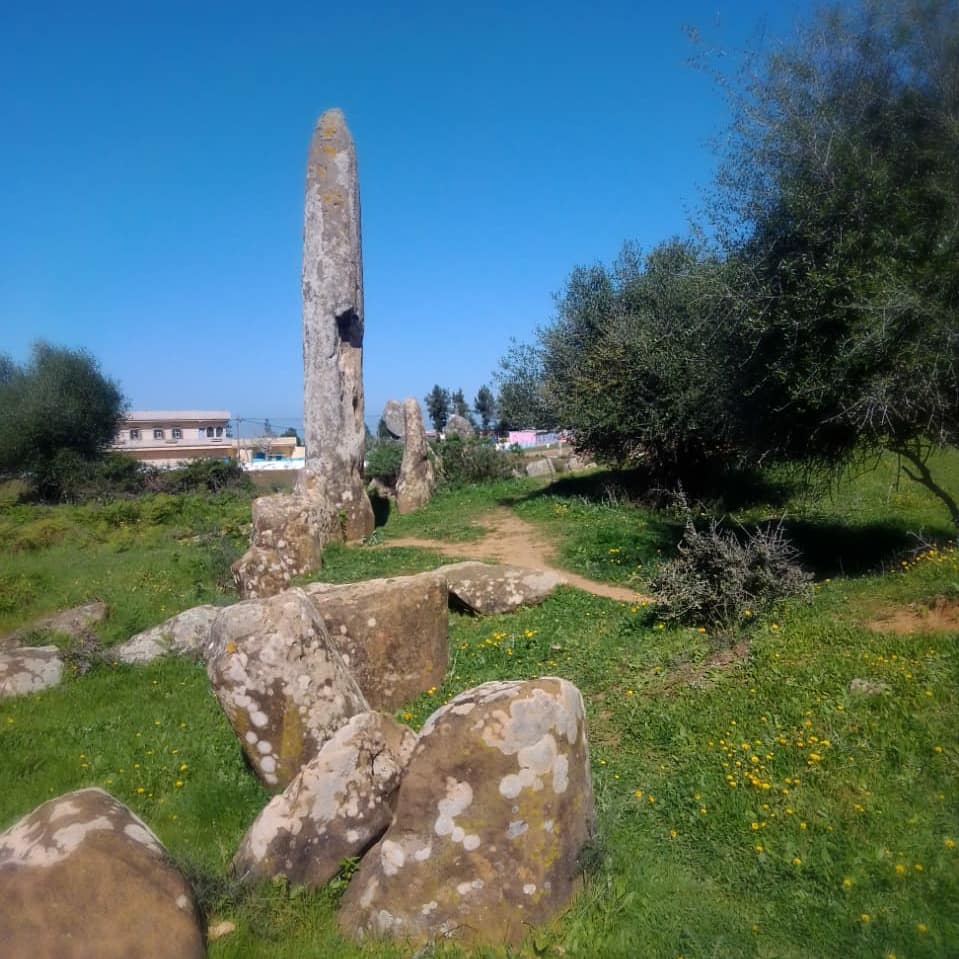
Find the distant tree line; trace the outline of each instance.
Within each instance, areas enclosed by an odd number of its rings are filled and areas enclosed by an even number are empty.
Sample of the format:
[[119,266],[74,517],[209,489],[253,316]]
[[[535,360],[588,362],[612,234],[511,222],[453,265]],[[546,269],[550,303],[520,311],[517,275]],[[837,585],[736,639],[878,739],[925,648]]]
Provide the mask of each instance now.
[[901,457],[909,474],[941,497],[959,527],[955,495],[937,485],[926,464],[930,450],[959,442],[959,6],[947,0],[878,0],[821,11],[791,46],[772,52],[728,87],[735,113],[714,185],[694,237],[668,239],[645,254],[628,244],[614,264],[576,267],[559,296],[556,315],[531,344],[511,344],[497,376],[500,416],[571,428],[577,444],[610,462],[643,466],[655,482],[692,488],[729,466],[781,461],[838,465],[855,455],[887,449]]
[[474,427],[478,425],[485,432],[489,431],[493,423],[496,412],[496,400],[490,388],[485,385],[480,387],[470,407],[461,388],[453,391],[436,384],[425,398],[427,412],[434,429],[440,432],[445,428],[451,414],[455,414],[469,421]]

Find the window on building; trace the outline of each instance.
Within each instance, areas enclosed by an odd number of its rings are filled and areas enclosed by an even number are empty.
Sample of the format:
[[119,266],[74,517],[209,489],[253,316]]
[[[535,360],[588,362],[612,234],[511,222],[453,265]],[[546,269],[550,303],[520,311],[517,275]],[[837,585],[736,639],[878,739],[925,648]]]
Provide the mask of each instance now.
[[206,430],[206,436],[211,439],[214,435],[214,428],[212,427],[207,427]]
[[177,427],[173,427],[171,433],[173,440],[178,440],[182,439],[182,429]]
[[155,428],[153,431],[153,436],[154,440],[159,440],[164,439],[165,434],[163,428]]
[[136,441],[140,440],[141,436],[139,429],[129,429],[129,439],[132,441]]
[[219,426],[215,428],[215,436],[220,439],[223,435],[223,427]]

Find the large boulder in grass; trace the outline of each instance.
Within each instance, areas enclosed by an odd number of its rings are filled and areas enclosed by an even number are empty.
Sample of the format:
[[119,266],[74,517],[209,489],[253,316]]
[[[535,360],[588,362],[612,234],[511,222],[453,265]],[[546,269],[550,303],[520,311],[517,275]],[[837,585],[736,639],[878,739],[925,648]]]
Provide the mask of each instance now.
[[59,648],[52,646],[12,648],[0,654],[0,699],[40,692],[61,682],[63,671],[63,662]]
[[104,602],[97,601],[57,612],[34,620],[7,635],[0,638],[0,650],[16,646],[27,636],[39,634],[63,634],[77,639],[85,635],[91,628],[104,620],[108,613],[108,607]]
[[432,687],[441,684],[448,666],[448,600],[445,579],[431,572],[410,576],[379,579],[345,585],[314,583],[303,587],[325,623],[331,641],[340,653],[372,708],[389,712]]
[[404,770],[417,740],[412,731],[380,713],[366,712],[352,717],[322,748],[317,756],[304,766],[283,793],[275,796],[259,815],[246,834],[233,861],[233,871],[243,882],[255,882],[282,874],[294,883],[320,887],[335,875],[344,859],[360,855],[385,831],[392,817],[394,801]]
[[594,814],[583,703],[578,689],[563,679],[549,677],[527,682],[491,682],[461,694],[433,714],[423,728],[402,782],[393,821],[383,838],[363,860],[343,899],[339,920],[343,931],[355,937],[389,937],[419,942],[450,936],[475,944],[519,943],[532,926],[551,920],[567,907],[581,882],[578,855],[592,835]]
[[207,671],[216,695],[238,737],[255,773],[269,786],[284,789],[307,762],[314,758],[327,740],[354,715],[369,708],[358,685],[330,641],[324,623],[307,595],[297,588],[268,599],[244,601],[223,609],[214,621]]
[[179,613],[159,625],[143,631],[111,650],[111,654],[116,660],[131,664],[147,663],[170,653],[177,653],[205,659],[210,646],[212,626],[220,608],[210,605],[201,605]]
[[444,576],[449,590],[449,601],[452,608],[479,615],[497,614],[512,611],[522,606],[539,604],[558,586],[566,581],[554,572],[526,568],[504,564],[490,565],[478,562],[469,561],[440,567],[436,572]]
[[204,936],[193,892],[150,829],[125,806],[99,788],[87,788],[50,800],[33,811],[0,836],[0,954],[7,959],[189,959],[206,956]]
[[465,417],[454,413],[449,416],[445,426],[444,432],[446,437],[472,438],[475,434],[475,428],[471,422]]

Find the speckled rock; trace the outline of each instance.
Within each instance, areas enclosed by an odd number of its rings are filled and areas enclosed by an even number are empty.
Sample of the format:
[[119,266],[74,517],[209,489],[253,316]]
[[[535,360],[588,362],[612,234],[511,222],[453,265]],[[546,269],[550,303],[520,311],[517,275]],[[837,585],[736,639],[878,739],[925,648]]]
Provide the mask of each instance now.
[[365,446],[364,397],[362,374],[364,309],[359,186],[355,145],[342,112],[333,108],[319,116],[310,142],[306,172],[302,274],[305,469],[325,479],[328,499],[335,513],[341,517],[346,540],[361,539],[374,529],[373,511],[363,484],[363,466]]
[[405,412],[403,403],[397,400],[387,400],[383,411],[382,418],[387,430],[394,439],[403,439],[405,436],[406,425],[405,424]]
[[470,438],[475,435],[475,429],[472,423],[465,417],[458,414],[452,414],[448,418],[444,431],[447,438],[451,437]]
[[91,628],[105,619],[108,613],[108,607],[104,602],[97,601],[75,607],[33,620],[15,631],[0,638],[0,650],[18,645],[24,637],[41,633],[56,633],[79,638]]
[[141,664],[150,662],[167,654],[174,653],[205,659],[209,648],[213,622],[220,608],[210,605],[201,605],[179,613],[159,625],[139,633],[110,651],[115,660],[131,664]]
[[538,459],[530,461],[526,467],[526,475],[532,477],[550,477],[554,475],[556,471],[550,458],[543,457]]
[[297,588],[268,599],[244,601],[221,610],[214,623],[207,671],[214,690],[254,770],[268,786],[284,789],[304,765],[316,756],[325,742],[352,716],[369,708],[361,691],[329,639],[323,622],[309,598]]
[[397,509],[400,514],[410,513],[420,508],[430,501],[436,484],[434,469],[431,461],[419,402],[411,397],[404,401],[406,432],[404,444],[404,452],[396,484],[396,495]]
[[253,882],[283,874],[293,883],[320,887],[336,874],[343,859],[360,855],[383,833],[391,821],[395,797],[405,768],[417,740],[412,731],[380,713],[366,712],[352,717],[323,747],[317,756],[303,767],[284,792],[274,797],[250,827],[233,861],[233,871],[243,881]]
[[63,663],[59,649],[53,646],[12,648],[0,655],[0,699],[40,692],[61,682],[63,670]]
[[497,614],[512,611],[522,606],[539,604],[558,586],[565,582],[562,577],[550,571],[531,569],[504,564],[490,565],[471,561],[442,566],[435,573],[443,575],[448,583],[450,607],[479,615]]
[[253,526],[250,549],[232,567],[234,578],[243,598],[263,598],[277,594],[287,588],[294,576],[313,571],[321,567],[323,546],[329,541],[342,541],[343,535],[339,518],[327,493],[325,481],[317,475],[302,471],[294,493],[256,498],[252,506]]
[[548,677],[530,682],[491,682],[459,695],[431,716],[423,728],[402,782],[392,825],[363,860],[344,897],[339,918],[343,931],[356,937],[391,937],[419,942],[440,937],[453,937],[473,943],[519,943],[533,926],[550,920],[567,907],[579,885],[578,855],[593,833],[593,806],[583,705],[579,690],[563,679]]
[[448,664],[448,599],[445,579],[431,572],[410,576],[379,579],[344,585],[313,583],[303,587],[323,619],[331,641],[340,653],[372,708],[390,712],[416,696],[442,683]]
[[33,811],[0,836],[0,955],[8,959],[184,959],[206,955],[204,936],[192,890],[149,828],[124,805],[99,788],[87,788],[50,800]]

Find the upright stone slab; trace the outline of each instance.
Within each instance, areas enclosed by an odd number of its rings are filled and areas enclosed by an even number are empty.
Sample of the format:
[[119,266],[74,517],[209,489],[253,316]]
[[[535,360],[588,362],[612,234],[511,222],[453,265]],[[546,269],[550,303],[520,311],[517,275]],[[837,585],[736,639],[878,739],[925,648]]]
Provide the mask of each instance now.
[[364,322],[360,206],[355,148],[341,111],[333,108],[320,116],[312,136],[307,164],[302,281],[303,312],[305,471],[323,476],[332,508],[341,518],[344,537],[352,541],[373,532],[374,518],[362,478],[365,439],[362,352]]
[[430,502],[435,486],[435,474],[429,458],[429,451],[419,403],[415,398],[410,397],[404,401],[405,423],[405,440],[404,453],[396,486],[397,509],[400,514],[410,513]]
[[405,412],[403,403],[397,400],[390,399],[385,405],[382,418],[387,430],[394,439],[403,439],[405,436]]

